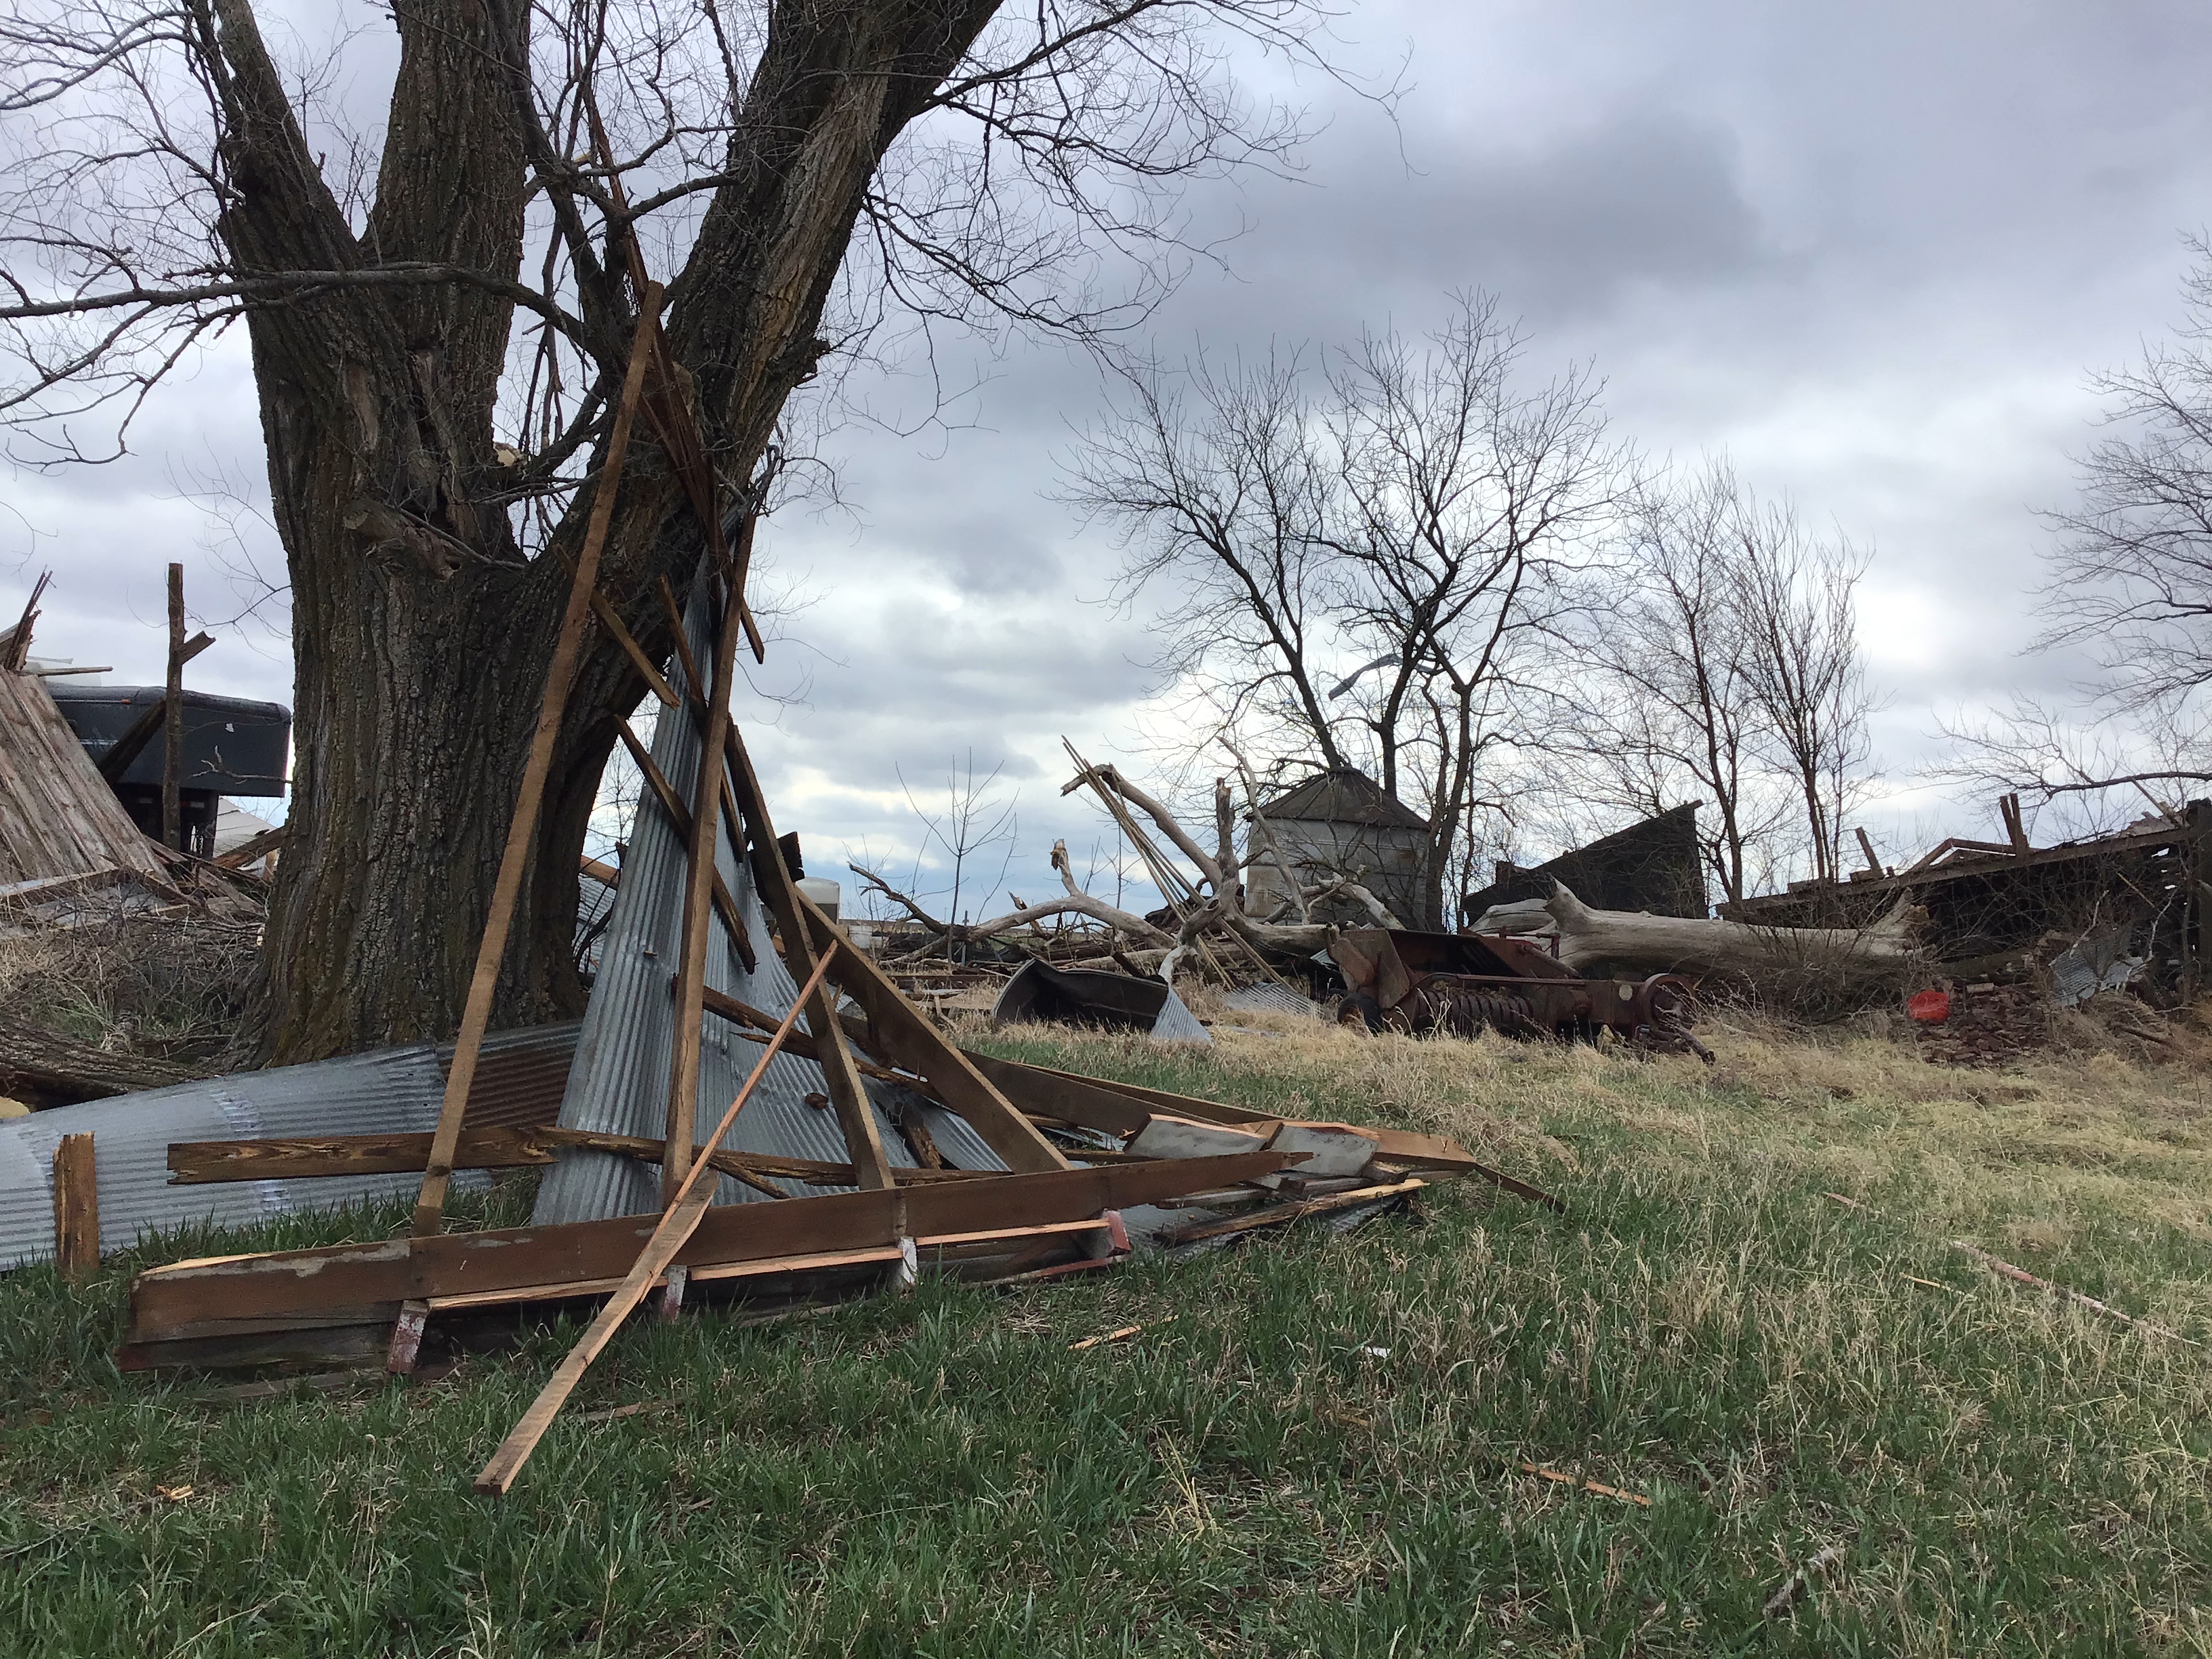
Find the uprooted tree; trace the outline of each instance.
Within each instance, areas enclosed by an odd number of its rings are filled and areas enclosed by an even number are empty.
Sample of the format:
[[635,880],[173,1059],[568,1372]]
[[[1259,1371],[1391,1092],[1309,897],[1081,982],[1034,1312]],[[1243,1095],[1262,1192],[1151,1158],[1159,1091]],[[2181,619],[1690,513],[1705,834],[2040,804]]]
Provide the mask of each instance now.
[[[12,367],[0,393],[21,459],[66,464],[120,451],[130,415],[163,374],[232,323],[246,323],[291,597],[296,668],[293,833],[272,891],[264,955],[264,1055],[289,1061],[451,1030],[466,985],[636,319],[632,254],[667,286],[666,340],[725,490],[748,485],[794,389],[886,318],[1016,323],[1090,334],[1112,320],[1088,301],[1102,247],[1132,256],[1138,305],[1174,263],[1165,180],[1282,154],[1291,125],[1245,102],[1224,68],[1224,30],[1268,51],[1307,56],[1320,15],[1305,0],[1078,0],[1002,12],[996,0],[763,0],[717,6],[401,0],[389,12],[398,52],[380,139],[335,100],[354,68],[344,52],[291,51],[248,0],[32,0],[0,21],[0,100],[15,150],[0,194],[0,318]],[[617,717],[642,695],[641,678],[603,629],[593,632],[570,697],[495,1018],[517,1023],[574,1009],[581,1000],[570,953],[580,848]],[[642,434],[632,447],[602,566],[601,588],[649,653],[672,640],[657,583],[687,575],[699,535],[672,469]]]

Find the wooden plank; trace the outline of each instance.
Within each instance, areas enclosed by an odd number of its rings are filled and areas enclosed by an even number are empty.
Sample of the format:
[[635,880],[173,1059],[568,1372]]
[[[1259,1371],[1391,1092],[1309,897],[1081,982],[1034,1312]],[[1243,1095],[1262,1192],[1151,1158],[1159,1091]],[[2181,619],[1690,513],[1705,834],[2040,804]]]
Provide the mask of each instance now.
[[[672,1267],[712,1204],[717,1182],[704,1178],[708,1165],[690,1159],[687,1127],[686,1144],[681,1148],[686,1170],[670,1194],[667,1208],[624,1278],[476,1480],[477,1492],[501,1495],[508,1490],[555,1416],[596,1356],[642,1299]],[[763,1077],[799,1015],[795,1005],[709,1138],[709,1145],[718,1146]],[[707,915],[703,884],[694,881],[691,894],[692,915],[703,934]],[[819,988],[829,964],[826,957],[803,988],[799,1000]],[[702,776],[711,774],[714,749],[702,754]],[[724,627],[730,643],[732,665],[736,630],[733,623]],[[703,820],[712,810],[711,794],[700,814]]]
[[[629,1217],[594,1222],[399,1238],[295,1251],[197,1260],[148,1270],[133,1281],[131,1340],[149,1342],[208,1318],[295,1315],[348,1304],[385,1304],[525,1285],[620,1276],[635,1258],[659,1218]],[[775,1205],[738,1205],[711,1209],[676,1261],[694,1268],[789,1255],[895,1244],[898,1238],[1078,1219],[1194,1192],[1232,1186],[1283,1168],[1281,1155],[1265,1152],[1224,1158],[1125,1164],[821,1195]]]
[[693,1268],[690,1275],[696,1283],[715,1282],[739,1277],[761,1277],[786,1273],[875,1265],[902,1260],[902,1251],[897,1244],[854,1249],[818,1253],[812,1255],[769,1258],[758,1261]]
[[[776,921],[787,967],[794,978],[812,974],[817,959],[806,921],[807,904],[781,855],[766,802],[734,722],[725,728],[722,743],[731,787],[752,841],[755,881]],[[888,1189],[894,1181],[875,1116],[840,1024],[836,994],[829,983],[817,983],[806,1026],[861,1188]],[[823,946],[838,963],[867,960],[860,951]]]
[[608,1293],[618,1289],[624,1281],[618,1277],[597,1279],[532,1285],[428,1298],[424,1304],[429,1311],[441,1313],[531,1303],[575,1299]]
[[[295,1179],[420,1171],[428,1166],[435,1137],[426,1132],[345,1136],[267,1138],[172,1143],[167,1154],[172,1184],[205,1184],[264,1179]],[[482,1129],[463,1128],[453,1153],[456,1169],[500,1169],[552,1164],[555,1158],[537,1130],[526,1127],[504,1127]]]
[[183,724],[182,673],[185,664],[185,620],[182,563],[170,562],[167,570],[167,609],[168,648],[163,722],[164,751],[161,791],[162,844],[183,851],[180,785],[184,730]]
[[161,727],[166,716],[166,696],[162,702],[149,705],[100,758],[96,767],[101,777],[112,786],[118,782]]
[[1218,1221],[1189,1225],[1167,1236],[1167,1243],[1177,1244],[1235,1234],[1361,1206],[1419,1190],[1427,1184],[1417,1177],[1399,1182],[1365,1188],[1324,1197],[1270,1206],[1255,1212]]
[[100,1258],[100,1229],[94,1133],[85,1133],[63,1135],[52,1159],[52,1197],[55,1226],[55,1262],[63,1277],[72,1281],[81,1280],[96,1271]]
[[583,628],[615,506],[647,362],[650,325],[662,299],[659,285],[649,285],[641,300],[641,317],[561,629],[548,669],[539,713],[473,974],[429,1159],[414,1214],[413,1232],[421,1237],[438,1232],[465,1107],[488,1024],[515,907],[528,866],[553,751],[580,648]]
[[[710,909],[719,851],[720,756],[724,734],[729,728],[738,630],[736,606],[726,605],[714,642],[712,692],[692,799],[679,962],[675,989],[677,1012],[666,1119],[663,1191],[669,1192],[684,1179],[690,1164],[695,1133],[702,1035],[702,994],[712,925]],[[712,594],[715,579],[708,578],[708,591]]]

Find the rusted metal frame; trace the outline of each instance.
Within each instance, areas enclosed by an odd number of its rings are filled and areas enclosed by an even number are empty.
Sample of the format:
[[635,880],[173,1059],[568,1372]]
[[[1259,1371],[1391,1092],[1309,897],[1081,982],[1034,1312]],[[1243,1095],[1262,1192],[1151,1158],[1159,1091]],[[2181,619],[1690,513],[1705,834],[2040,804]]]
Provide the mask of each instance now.
[[[616,717],[617,732],[653,796],[669,818],[675,834],[688,845],[691,838],[692,815],[626,719]],[[748,974],[757,972],[757,962],[747,927],[733,896],[717,867],[712,873],[712,900],[717,914],[721,917]]]
[[[737,608],[726,599],[720,625],[715,635],[712,699],[698,761],[691,809],[680,963],[676,984],[677,1019],[666,1121],[667,1149],[663,1177],[664,1194],[686,1182],[693,1146],[703,1023],[702,993],[711,930],[710,908],[717,873],[720,814],[719,784],[723,732],[730,729],[729,702],[733,691],[738,629]],[[717,578],[709,576],[708,592],[712,593]]]
[[649,283],[641,299],[641,314],[561,629],[549,667],[538,721],[476,963],[428,1167],[414,1213],[412,1231],[419,1237],[440,1230],[453,1160],[536,829],[558,730],[574,672],[601,555],[609,532],[647,364],[647,325],[660,304],[661,289]]
[[[755,882],[776,921],[787,968],[794,978],[812,974],[817,956],[805,919],[805,901],[782,857],[769,813],[734,722],[726,725],[720,743],[731,787],[750,842]],[[870,1189],[891,1188],[895,1180],[872,1106],[838,1018],[837,995],[829,984],[818,987],[806,1016],[808,1029],[860,1186]],[[832,953],[842,966],[867,959],[850,948]]]
[[[617,1289],[477,1477],[477,1491],[496,1494],[507,1491],[551,1421],[599,1352],[665,1273],[677,1267],[676,1256],[696,1231],[715,1194],[717,1182],[702,1179],[708,1166],[690,1158],[689,1112],[683,1116],[685,1137],[680,1162],[672,1157],[665,1168],[681,1170],[663,1217]],[[708,1145],[717,1148],[765,1074],[797,1020],[805,996],[819,987],[835,949],[817,966],[791,1011],[709,1137]],[[700,930],[699,970],[704,969],[703,935],[708,921],[703,884],[694,881],[689,919]],[[732,659],[738,631],[733,610],[724,628]],[[696,998],[692,1065],[696,1083]],[[702,757],[703,776],[714,757],[710,750]]]
[[[133,1285],[130,1342],[144,1343],[205,1334],[210,1321],[232,1334],[297,1323],[349,1323],[350,1309],[362,1319],[391,1321],[391,1310],[405,1300],[617,1277],[630,1265],[662,1218],[635,1216],[586,1223],[446,1234],[171,1264],[142,1273]],[[1192,1193],[1234,1186],[1288,1167],[1284,1154],[1259,1151],[1188,1160],[1166,1160],[813,1196],[774,1205],[739,1205],[711,1208],[676,1263],[698,1267],[896,1243],[900,1238],[1074,1220]]]

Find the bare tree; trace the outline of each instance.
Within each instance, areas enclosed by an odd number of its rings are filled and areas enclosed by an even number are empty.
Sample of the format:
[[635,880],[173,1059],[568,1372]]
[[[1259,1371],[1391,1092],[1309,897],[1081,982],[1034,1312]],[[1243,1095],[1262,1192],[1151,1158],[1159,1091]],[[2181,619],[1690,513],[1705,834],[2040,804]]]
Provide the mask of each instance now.
[[2051,624],[2038,645],[2085,647],[2108,676],[2103,690],[2125,709],[2181,700],[2212,680],[2212,245],[2190,239],[2197,262],[2184,283],[2185,318],[2176,341],[2147,347],[2135,368],[2105,371],[2094,377],[2093,386],[2112,401],[2106,419],[2120,433],[2094,446],[2080,459],[2081,500],[2077,507],[2046,515],[2062,536],[2039,597]]
[[1588,645],[1600,673],[1580,683],[1574,697],[1582,713],[1569,786],[1581,799],[1649,817],[1694,798],[1706,805],[1700,834],[1707,868],[1727,900],[1742,899],[1777,862],[1772,841],[1787,808],[1766,775],[1761,741],[1762,712],[1756,692],[1737,522],[1744,505],[1744,489],[1726,460],[1713,460],[1686,478],[1656,480],[1640,493],[1624,519],[1620,559],[1594,572]]
[[1523,341],[1486,295],[1460,298],[1446,326],[1423,340],[1367,335],[1323,374],[1290,353],[1251,368],[1193,364],[1180,391],[1159,371],[1134,378],[1131,404],[1091,434],[1072,469],[1071,499],[1121,529],[1134,550],[1124,573],[1128,591],[1158,584],[1172,593],[1163,629],[1176,642],[1156,665],[1209,711],[1203,728],[1186,734],[1194,751],[1228,732],[1274,761],[1370,767],[1382,786],[1426,812],[1432,828],[1427,911],[1439,918],[1445,878],[1468,844],[1487,751],[1528,729],[1524,703],[1545,696],[1539,660],[1571,600],[1564,575],[1582,560],[1632,469],[1626,453],[1606,436],[1595,381],[1579,371],[1529,390],[1516,374]]
[[[149,388],[236,322],[249,337],[295,619],[297,761],[290,848],[276,879],[265,941],[265,1054],[292,1060],[450,1030],[467,979],[601,458],[647,274],[667,278],[666,349],[726,492],[748,489],[793,389],[904,320],[1038,326],[1092,340],[1138,318],[1178,269],[1175,180],[1281,159],[1295,135],[1288,118],[1241,94],[1226,62],[1231,40],[1310,64],[1323,15],[1309,0],[1061,0],[1003,11],[995,0],[779,0],[676,8],[649,0],[399,0],[387,15],[398,59],[382,123],[350,120],[334,93],[356,65],[343,38],[286,66],[251,0],[21,0],[0,23],[0,105],[12,150],[0,175],[0,402],[21,459],[64,461],[116,453]],[[569,945],[580,847],[615,720],[641,690],[629,659],[599,631],[578,669],[495,1017],[524,1022],[578,1006]],[[641,433],[615,504],[601,586],[648,653],[671,642],[655,584],[687,574],[699,538],[677,470]]]
[[1395,336],[1364,337],[1334,377],[1333,612],[1369,679],[1359,714],[1385,790],[1412,796],[1431,823],[1425,908],[1430,925],[1442,922],[1445,884],[1472,816],[1486,804],[1481,782],[1486,753],[1503,744],[1525,745],[1557,684],[1551,668],[1576,599],[1571,574],[1582,566],[1635,474],[1632,457],[1607,435],[1595,381],[1578,369],[1530,391],[1520,387],[1514,372],[1524,343],[1487,295],[1460,299],[1450,321],[1419,347]]
[[1844,817],[1863,787],[1871,751],[1868,722],[1874,708],[1856,638],[1854,594],[1866,562],[1847,542],[1814,540],[1786,503],[1761,503],[1744,492],[1729,526],[1744,634],[1742,653],[1750,693],[1772,763],[1790,779],[1802,806],[1814,877],[1826,883],[1838,879]]
[[[921,896],[945,896],[946,915],[956,921],[967,921],[963,902],[988,902],[998,891],[1012,858],[1018,830],[1016,799],[1000,800],[994,793],[1004,763],[979,777],[972,749],[963,762],[957,760],[948,769],[940,805],[925,806],[900,772],[900,781],[909,806],[922,824],[924,832],[915,854],[913,890]],[[988,858],[994,849],[1003,849],[997,872],[989,883],[977,886],[970,866]],[[920,875],[931,864],[946,875],[943,886],[922,889]]]

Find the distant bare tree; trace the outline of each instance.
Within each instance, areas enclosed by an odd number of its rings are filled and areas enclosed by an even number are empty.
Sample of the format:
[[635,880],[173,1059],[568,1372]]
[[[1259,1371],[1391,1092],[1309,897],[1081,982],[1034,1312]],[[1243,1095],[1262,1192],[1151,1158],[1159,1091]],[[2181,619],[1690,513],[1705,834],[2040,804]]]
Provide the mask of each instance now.
[[1744,663],[1751,698],[1761,720],[1760,738],[1777,768],[1790,778],[1802,808],[1814,876],[1823,882],[1838,879],[1844,817],[1863,787],[1871,752],[1868,722],[1875,707],[1857,641],[1854,599],[1866,559],[1846,542],[1814,540],[1786,503],[1760,503],[1746,491],[1732,520],[1733,580],[1740,585]]
[[2039,645],[2085,647],[2109,677],[2103,690],[2126,709],[2182,699],[2212,680],[2212,245],[2191,239],[2197,263],[2184,279],[2185,318],[2176,341],[2147,347],[2137,366],[2096,374],[2092,385],[2112,401],[2106,419],[2120,434],[2093,446],[2080,459],[2081,504],[2046,516],[2062,535],[2039,598],[2051,624]]
[[1527,731],[1527,703],[1546,700],[1553,680],[1540,661],[1571,600],[1566,574],[1583,561],[1633,471],[1630,457],[1607,435],[1595,381],[1579,370],[1531,389],[1516,374],[1524,342],[1488,296],[1461,297],[1445,326],[1422,340],[1368,334],[1322,373],[1287,355],[1253,369],[1192,367],[1179,393],[1158,374],[1138,378],[1130,405],[1093,434],[1074,465],[1071,499],[1121,528],[1136,550],[1124,574],[1128,587],[1170,586],[1163,677],[1197,690],[1210,718],[1185,738],[1195,749],[1232,728],[1279,761],[1362,766],[1431,820],[1429,918],[1441,919],[1446,879],[1464,864],[1486,754]]
[[1621,560],[1595,573],[1604,591],[1589,606],[1591,650],[1604,672],[1578,689],[1579,705],[1589,713],[1571,784],[1583,798],[1651,817],[1692,798],[1704,801],[1701,839],[1707,867],[1726,900],[1741,899],[1774,861],[1771,842],[1784,813],[1763,772],[1759,740],[1761,713],[1755,692],[1735,525],[1743,501],[1742,486],[1726,460],[1714,460],[1683,480],[1657,483],[1641,492],[1626,515]]

